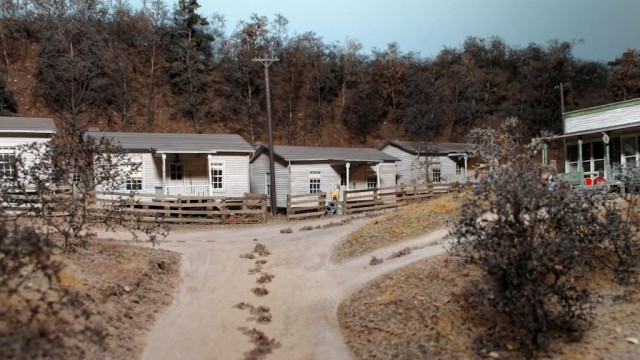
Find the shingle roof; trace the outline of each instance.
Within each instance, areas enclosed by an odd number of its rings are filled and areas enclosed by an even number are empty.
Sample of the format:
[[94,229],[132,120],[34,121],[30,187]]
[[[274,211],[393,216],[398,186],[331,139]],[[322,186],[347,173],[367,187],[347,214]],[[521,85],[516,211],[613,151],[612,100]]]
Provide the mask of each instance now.
[[[285,146],[275,145],[273,153],[286,161],[341,161],[364,162],[375,162],[398,161],[400,160],[373,148],[359,148],[337,147],[321,147],[299,146]],[[262,146],[258,151],[260,152],[266,150],[267,146]]]
[[17,117],[0,117],[0,132],[7,133],[9,132],[14,133],[41,133],[52,134],[56,132],[56,127],[52,118],[39,118]]
[[473,145],[465,143],[427,142],[429,143],[413,141],[399,141],[390,141],[382,147],[389,145],[393,145],[408,152],[415,154],[422,153],[439,154],[443,154],[471,152],[473,149]]
[[151,151],[161,153],[204,153],[227,152],[240,152],[253,153],[254,149],[246,140],[239,135],[235,134],[187,134],[165,133],[136,133],[114,132],[96,132],[87,132],[87,136],[111,138],[126,150],[134,150]]

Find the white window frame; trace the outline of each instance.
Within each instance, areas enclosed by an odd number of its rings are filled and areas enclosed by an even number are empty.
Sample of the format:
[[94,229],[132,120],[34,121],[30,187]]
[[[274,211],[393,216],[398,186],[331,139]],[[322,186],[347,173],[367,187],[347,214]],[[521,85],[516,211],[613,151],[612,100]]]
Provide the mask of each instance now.
[[[15,175],[15,169],[11,163],[15,160],[16,156],[16,148],[8,146],[0,146],[0,164],[2,164],[0,171],[0,180],[9,179]],[[4,173],[8,171],[8,175]]]
[[[322,171],[320,170],[309,170],[309,193],[313,194],[322,192]],[[316,183],[315,179],[316,181],[317,179],[317,185]]]
[[[180,181],[184,182],[185,180],[184,162],[173,162],[169,164],[169,179],[172,181]],[[178,179],[179,178],[174,179],[174,173],[177,174],[177,172],[174,172],[174,167],[179,165],[180,167],[180,178]]]
[[[586,175],[592,174],[596,175],[599,173],[596,169],[596,162],[599,161],[606,162],[605,156],[606,157],[604,150],[603,153],[603,158],[594,159],[594,143],[602,143],[602,139],[595,138],[593,139],[582,140],[582,146],[589,146],[589,159],[584,158],[584,151],[583,154],[583,163],[581,164],[582,170]],[[578,142],[576,141],[574,142],[567,142],[565,150],[565,169],[567,169],[567,172],[572,172],[577,171],[578,167],[578,160],[574,161],[570,161],[568,157],[568,150],[569,146],[578,146]],[[587,171],[584,166],[587,161],[589,165],[590,171]],[[622,144],[622,137],[621,140],[621,155],[624,159]],[[637,150],[636,152],[636,162],[637,160]],[[631,135],[626,137],[632,137]],[[581,151],[578,148],[577,151]]]
[[[214,160],[212,159],[209,164],[209,168],[210,174],[209,173],[211,184],[211,188],[213,192],[225,192],[226,188],[226,164],[224,160]],[[220,176],[214,175],[213,171],[218,170],[213,168],[217,165],[221,166],[222,173]],[[217,188],[214,185],[214,178],[221,177],[220,181],[221,187]]]
[[[125,180],[125,191],[131,191],[144,192],[145,188],[144,166],[144,162],[141,156],[135,155],[128,159],[127,169],[126,170],[127,174],[127,178]],[[129,164],[134,164],[139,165],[137,174],[131,174],[132,170]],[[134,184],[133,181],[139,181],[140,184],[139,189],[134,188],[129,186]],[[131,176],[136,175],[138,176]]]
[[266,172],[268,173],[265,173],[265,193],[269,199],[270,195],[271,197],[271,188],[270,183],[271,181],[270,176],[270,172]]
[[[442,181],[442,173],[441,168],[435,168],[431,169],[431,179],[433,183],[441,183]],[[437,171],[437,176],[436,174]]]
[[377,188],[378,182],[377,174],[376,170],[372,169],[367,169],[365,173],[365,180],[367,189],[370,189]]
[[463,174],[464,164],[459,164],[461,163],[456,162],[456,176],[462,176]]
[[[638,166],[640,162],[639,136],[638,134],[627,134],[629,135],[620,136],[620,153],[621,158],[620,160],[623,167],[627,168],[631,167]],[[635,145],[635,155],[629,154],[628,156],[625,152],[624,145],[625,140],[630,138],[634,139]],[[628,158],[632,158],[630,157],[635,157],[635,163],[630,166],[627,164]]]

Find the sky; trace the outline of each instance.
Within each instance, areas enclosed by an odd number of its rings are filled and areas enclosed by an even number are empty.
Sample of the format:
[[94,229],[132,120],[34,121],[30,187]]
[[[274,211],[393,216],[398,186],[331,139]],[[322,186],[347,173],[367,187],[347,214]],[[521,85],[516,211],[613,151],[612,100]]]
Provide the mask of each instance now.
[[[200,14],[207,17],[216,12],[225,16],[227,33],[232,32],[239,20],[248,20],[253,13],[273,19],[275,14],[281,14],[289,20],[289,34],[298,34],[313,31],[327,43],[337,42],[344,43],[346,39],[354,39],[362,43],[367,53],[374,48],[385,49],[390,42],[397,42],[403,52],[415,52],[430,59],[445,47],[460,47],[468,36],[484,38],[499,36],[509,45],[515,47],[525,47],[531,43],[546,44],[548,40],[576,41],[573,54],[580,59],[608,62],[615,59],[628,49],[640,49],[640,0],[321,0],[242,0],[222,1],[200,0]],[[176,0],[165,0],[171,9]],[[133,5],[140,4],[143,0],[130,0]]]

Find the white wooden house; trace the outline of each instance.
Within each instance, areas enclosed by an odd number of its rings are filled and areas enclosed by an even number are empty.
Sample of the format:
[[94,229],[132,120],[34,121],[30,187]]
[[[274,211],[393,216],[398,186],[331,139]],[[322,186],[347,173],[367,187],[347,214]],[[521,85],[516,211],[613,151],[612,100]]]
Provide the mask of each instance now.
[[[274,146],[274,155],[277,203],[277,207],[287,207],[287,195],[298,195],[322,192],[328,193],[337,188],[342,190],[376,188],[395,185],[397,159],[376,149],[366,148],[320,147],[291,146]],[[265,146],[260,146],[251,161],[251,192],[270,195],[269,170],[269,148]]]
[[469,167],[469,160],[473,149],[472,145],[463,143],[444,143],[405,141],[388,141],[379,149],[383,152],[399,159],[397,166],[397,184],[411,184],[429,181],[436,182],[464,182],[473,175]]
[[[616,172],[627,168],[640,166],[640,98],[625,101],[568,112],[563,113],[563,135],[552,138],[554,140],[562,139],[564,151],[564,173],[560,175],[575,185],[584,185],[587,177],[594,178],[600,171],[608,182],[617,176]],[[543,162],[546,163],[546,151],[543,151]]]
[[12,164],[13,160],[17,154],[16,148],[21,145],[25,145],[33,143],[43,143],[50,140],[50,139],[56,131],[56,127],[53,119],[47,118],[6,117],[0,117],[0,179],[13,176],[14,172]]
[[128,133],[118,132],[98,132],[88,132],[87,136],[110,138],[130,154],[129,161],[141,164],[139,172],[131,173],[124,190],[156,194],[192,196],[241,196],[250,192],[249,175],[249,161],[254,153],[253,147],[239,135],[213,134]]

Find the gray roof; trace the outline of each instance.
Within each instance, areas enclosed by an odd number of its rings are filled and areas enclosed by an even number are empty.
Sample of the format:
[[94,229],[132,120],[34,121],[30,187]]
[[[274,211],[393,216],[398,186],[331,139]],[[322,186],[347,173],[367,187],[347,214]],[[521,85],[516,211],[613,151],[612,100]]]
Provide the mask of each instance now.
[[[274,148],[274,154],[286,161],[340,161],[363,162],[381,162],[398,161],[400,160],[373,148],[359,148],[337,147],[321,147],[299,146],[284,146],[276,145]],[[268,147],[262,145],[256,154],[256,157],[260,152],[265,151]]]
[[394,141],[390,141],[381,148],[383,148],[389,145],[393,145],[405,151],[415,154],[421,153],[438,154],[465,153],[469,153],[473,151],[473,145],[466,143],[431,142],[405,141],[400,141],[396,140]]
[[18,117],[0,117],[0,132],[5,133],[37,133],[52,134],[56,132],[56,127],[53,119],[49,118],[40,118]]
[[236,152],[253,153],[254,149],[244,138],[236,134],[188,134],[166,133],[136,133],[114,132],[99,132],[87,132],[87,136],[110,138],[119,143],[120,146],[126,150],[133,151],[133,150],[150,151],[160,153],[205,153],[228,152]]

